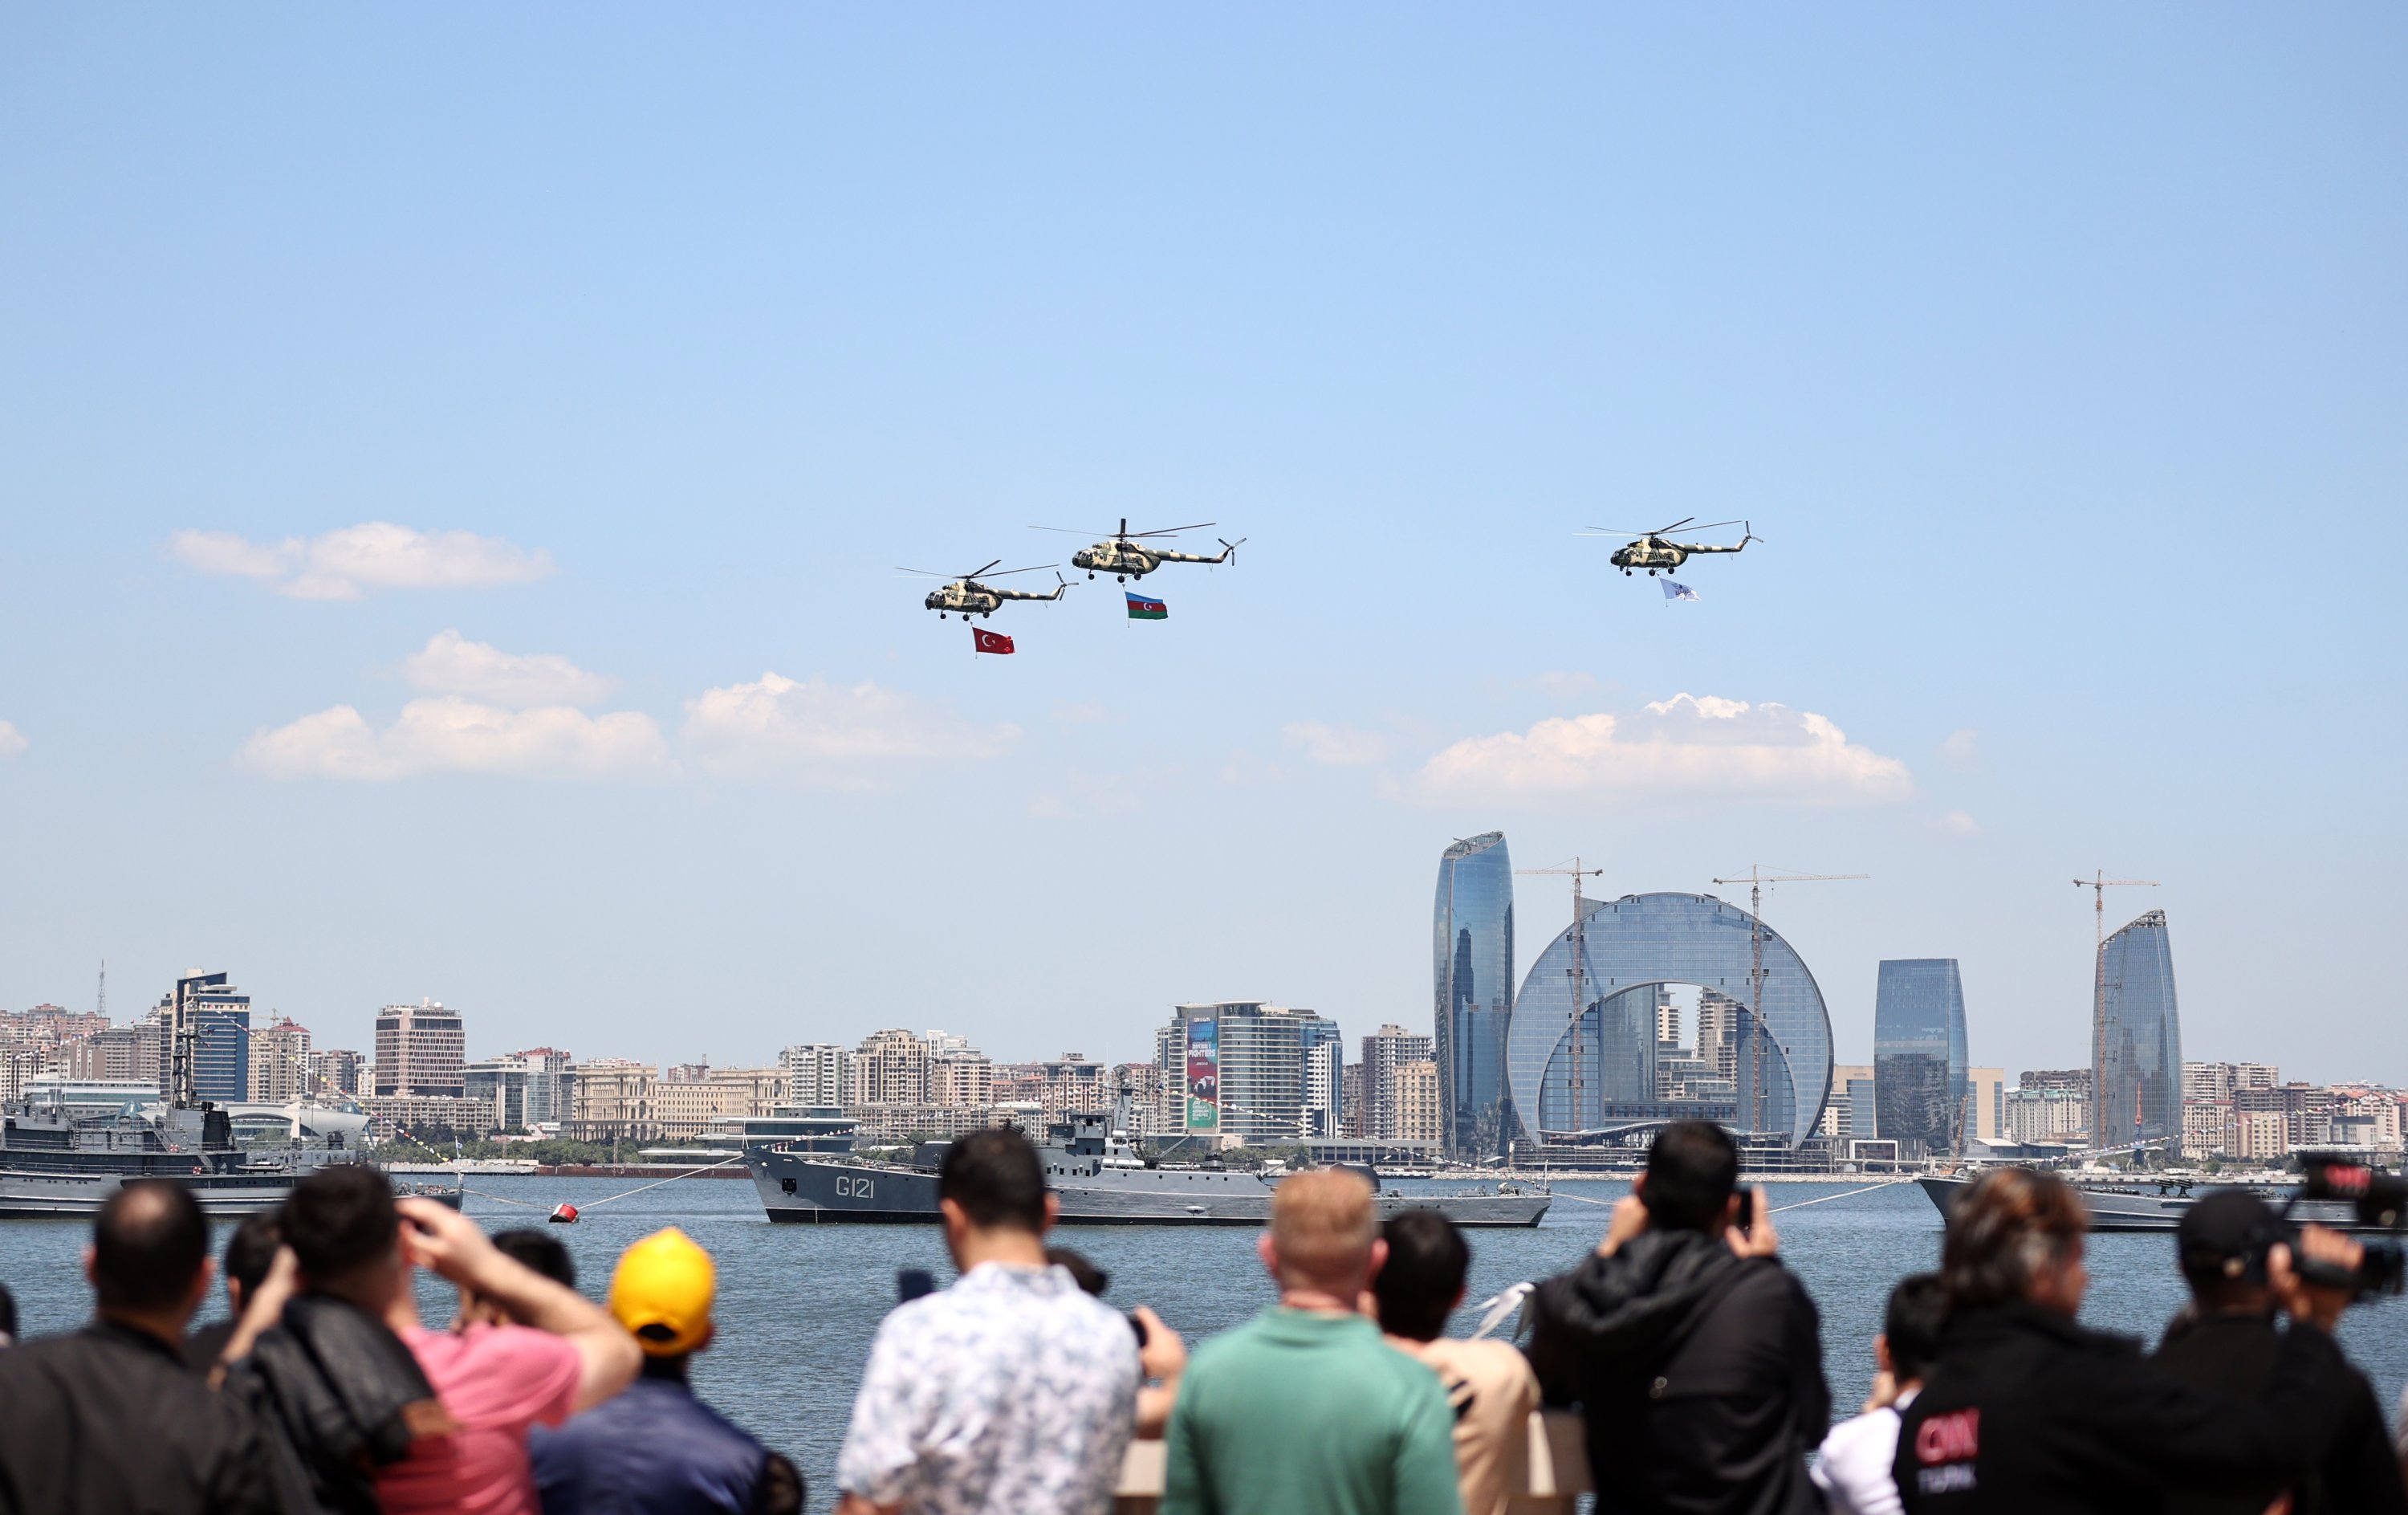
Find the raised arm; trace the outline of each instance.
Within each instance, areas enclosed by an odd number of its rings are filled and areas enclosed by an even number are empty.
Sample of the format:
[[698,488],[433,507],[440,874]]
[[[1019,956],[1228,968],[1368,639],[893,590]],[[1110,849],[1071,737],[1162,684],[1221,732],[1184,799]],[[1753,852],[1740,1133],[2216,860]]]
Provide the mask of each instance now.
[[480,1227],[448,1206],[420,1197],[398,1200],[410,1260],[494,1302],[515,1322],[557,1335],[577,1349],[581,1364],[574,1409],[581,1411],[616,1395],[634,1378],[641,1365],[641,1350],[634,1337],[600,1308],[572,1290],[540,1275],[494,1248]]

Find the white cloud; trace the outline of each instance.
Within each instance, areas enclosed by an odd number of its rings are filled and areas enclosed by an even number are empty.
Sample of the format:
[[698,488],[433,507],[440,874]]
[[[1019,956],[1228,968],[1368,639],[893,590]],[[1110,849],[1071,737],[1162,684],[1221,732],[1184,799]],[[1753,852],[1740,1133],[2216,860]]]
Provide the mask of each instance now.
[[1317,722],[1296,722],[1283,727],[1283,735],[1289,745],[1301,748],[1309,760],[1325,766],[1344,767],[1374,766],[1386,758],[1395,744],[1386,735]]
[[850,788],[884,788],[897,764],[987,759],[1008,752],[1021,734],[1015,725],[981,726],[873,682],[843,686],[815,677],[801,682],[766,671],[757,682],[715,688],[688,702],[681,738],[709,772],[729,776],[791,777]]
[[424,648],[405,659],[404,671],[412,686],[433,692],[466,696],[517,709],[543,705],[586,706],[606,697],[618,681],[582,670],[559,654],[507,654],[489,644],[466,641],[456,630],[448,629],[432,637]]
[[230,532],[179,530],[169,541],[172,556],[201,573],[260,579],[280,594],[308,599],[355,599],[366,589],[487,587],[542,578],[555,570],[545,550],[528,552],[506,541],[463,531],[423,532],[392,523],[369,522],[309,538],[289,538],[278,542],[257,542]]
[[0,759],[14,758],[26,750],[30,742],[12,723],[0,719]]
[[1914,793],[1914,779],[1902,762],[1852,743],[1829,718],[1769,702],[1761,704],[1684,693],[1629,714],[1602,713],[1541,721],[1528,729],[1459,741],[1428,759],[1407,790],[1424,802],[1550,802],[1585,798],[1747,798],[1814,803],[1862,803],[1898,800]]
[[1969,812],[1959,809],[1947,811],[1934,820],[1935,829],[1944,835],[1958,837],[1975,837],[1983,834],[1983,828]]
[[1975,729],[1966,728],[1954,732],[1941,743],[1940,752],[1942,759],[1952,767],[1963,771],[1977,771],[1981,765],[1979,733]]
[[254,734],[237,756],[241,764],[272,777],[388,781],[428,773],[451,772],[554,777],[599,778],[666,772],[671,768],[659,725],[647,714],[625,712],[595,716],[560,705],[514,711],[445,695],[408,701],[392,726],[378,731],[352,707],[342,704]]

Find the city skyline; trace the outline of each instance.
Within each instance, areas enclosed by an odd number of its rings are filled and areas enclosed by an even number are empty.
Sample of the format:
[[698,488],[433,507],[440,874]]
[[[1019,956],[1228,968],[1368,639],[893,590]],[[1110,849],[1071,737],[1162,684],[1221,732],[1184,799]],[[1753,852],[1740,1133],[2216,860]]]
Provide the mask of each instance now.
[[[1234,26],[1179,12],[961,18],[941,45],[907,14],[596,15],[568,64],[540,16],[495,15],[471,49],[374,12],[165,13],[131,29],[72,8],[0,16],[0,166],[18,233],[0,245],[0,564],[13,609],[0,698],[0,1004],[86,1003],[98,960],[146,998],[197,963],[330,1035],[388,1003],[444,1000],[500,1046],[577,1042],[665,1061],[872,1033],[895,1013],[1039,1057],[1190,1003],[1271,997],[1365,1032],[1428,1023],[1432,851],[1499,829],[1524,867],[1588,858],[1601,897],[1704,890],[1756,862],[1870,881],[1774,893],[1763,916],[1815,969],[1840,1049],[1869,1060],[1882,960],[1958,960],[1983,1063],[2073,1068],[2088,1060],[2095,921],[2073,874],[2143,874],[2181,934],[2184,1048],[2343,1078],[2408,1070],[2408,1030],[2295,973],[2308,942],[2335,984],[2388,982],[2381,877],[2408,837],[2391,771],[2408,719],[2398,679],[2408,363],[2401,13],[2356,6],[2308,28],[2266,11],[1784,12],[1736,35],[1711,15],[1575,8],[1400,15],[1343,6]],[[1110,576],[996,614],[1017,654],[982,657],[893,570],[1054,561],[1120,518],[1249,540],[1235,562],[1148,578],[1169,617],[1131,623]],[[1588,527],[1642,528],[1684,514],[1748,519],[1759,541],[1682,570],[1695,602],[1615,572]],[[1514,983],[1562,923],[1551,909],[1523,921]]]

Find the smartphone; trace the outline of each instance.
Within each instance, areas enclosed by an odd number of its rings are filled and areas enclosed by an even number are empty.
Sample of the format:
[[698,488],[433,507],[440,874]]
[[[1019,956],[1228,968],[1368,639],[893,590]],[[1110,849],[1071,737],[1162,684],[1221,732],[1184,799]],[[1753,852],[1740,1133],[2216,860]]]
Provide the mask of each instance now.
[[1134,1311],[1126,1313],[1126,1318],[1134,1333],[1140,1350],[1144,1349],[1149,1339],[1147,1328],[1141,1319]]
[[907,1303],[935,1292],[937,1288],[935,1277],[928,1270],[914,1268],[898,1269],[896,1277],[897,1304]]
[[1740,1205],[1734,1223],[1739,1232],[1743,1235],[1752,1235],[1753,1228],[1756,1216],[1757,1191],[1753,1188],[1746,1188],[1740,1190]]

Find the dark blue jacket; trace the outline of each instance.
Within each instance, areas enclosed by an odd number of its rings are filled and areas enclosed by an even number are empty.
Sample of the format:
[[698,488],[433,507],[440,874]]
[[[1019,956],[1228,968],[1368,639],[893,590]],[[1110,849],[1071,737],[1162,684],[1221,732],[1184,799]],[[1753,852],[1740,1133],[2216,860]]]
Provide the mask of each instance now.
[[752,1508],[768,1454],[759,1443],[703,1403],[681,1382],[650,1376],[639,1378],[619,1395],[552,1430],[537,1428],[529,1440],[532,1463],[546,1515],[741,1515]]

